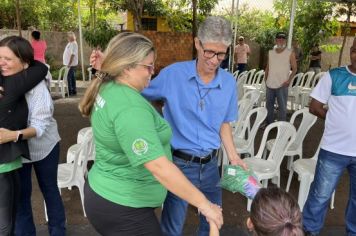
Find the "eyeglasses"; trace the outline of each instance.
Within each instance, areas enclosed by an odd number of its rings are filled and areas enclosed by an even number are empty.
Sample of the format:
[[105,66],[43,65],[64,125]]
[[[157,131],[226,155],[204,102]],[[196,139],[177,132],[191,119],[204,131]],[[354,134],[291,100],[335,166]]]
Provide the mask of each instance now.
[[209,59],[213,58],[216,54],[218,60],[222,60],[226,59],[227,55],[227,53],[225,52],[216,52],[212,50],[204,49],[202,42],[199,39],[200,46],[202,47],[203,51],[204,58],[205,57]]
[[153,74],[154,73],[155,65],[153,64],[148,64],[136,63],[136,65],[140,65],[146,67],[146,68],[150,74]]

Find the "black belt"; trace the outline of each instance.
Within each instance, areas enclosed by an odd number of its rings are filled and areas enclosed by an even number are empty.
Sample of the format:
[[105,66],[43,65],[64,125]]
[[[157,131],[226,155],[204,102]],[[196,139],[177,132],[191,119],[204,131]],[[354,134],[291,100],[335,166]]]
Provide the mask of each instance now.
[[173,156],[174,156],[183,160],[188,161],[189,161],[201,164],[206,164],[212,160],[212,158],[216,156],[217,152],[217,151],[215,148],[211,153],[205,156],[196,156],[184,153],[184,152],[177,150],[173,150]]

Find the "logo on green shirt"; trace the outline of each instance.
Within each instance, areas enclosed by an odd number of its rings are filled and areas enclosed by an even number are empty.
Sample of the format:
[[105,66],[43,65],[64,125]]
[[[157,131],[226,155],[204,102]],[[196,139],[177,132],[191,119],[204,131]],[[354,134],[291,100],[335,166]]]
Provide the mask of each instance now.
[[132,145],[132,149],[135,154],[140,155],[144,154],[146,153],[148,149],[148,145],[146,141],[143,139],[140,138],[135,140],[134,141]]

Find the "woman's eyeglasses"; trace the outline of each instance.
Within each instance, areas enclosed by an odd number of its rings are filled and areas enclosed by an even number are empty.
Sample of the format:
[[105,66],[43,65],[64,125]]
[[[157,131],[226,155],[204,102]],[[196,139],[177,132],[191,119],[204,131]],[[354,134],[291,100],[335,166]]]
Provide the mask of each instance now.
[[205,57],[209,59],[213,58],[216,54],[218,60],[222,60],[226,59],[227,55],[227,53],[225,52],[216,52],[212,50],[204,49],[202,42],[199,39],[200,46],[202,47],[203,51],[204,58]]
[[154,73],[155,65],[154,64],[150,64],[136,63],[136,65],[140,65],[146,67],[146,69],[150,72],[148,73],[152,73],[150,74]]

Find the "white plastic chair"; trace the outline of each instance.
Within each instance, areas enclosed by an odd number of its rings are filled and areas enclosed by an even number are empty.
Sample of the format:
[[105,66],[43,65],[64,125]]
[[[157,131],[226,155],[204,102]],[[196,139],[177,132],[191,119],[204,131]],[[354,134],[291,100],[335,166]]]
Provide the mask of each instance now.
[[74,161],[70,163],[63,163],[59,164],[58,169],[58,176],[57,181],[59,189],[64,188],[69,188],[75,186],[77,186],[79,190],[84,216],[86,216],[84,205],[84,191],[85,175],[87,168],[88,155],[92,145],[93,145],[93,138],[92,131],[88,130],[85,135],[83,141],[80,145],[76,152],[75,151]]
[[[299,102],[299,90],[301,82],[302,76],[303,78],[304,73],[299,73],[295,75],[289,85],[288,90],[288,98],[290,99],[291,103],[291,110],[296,110],[296,107]],[[296,81],[295,83],[293,82]]]
[[261,71],[256,72],[253,77],[252,82],[249,84],[244,84],[244,93],[245,93],[251,90],[259,90],[262,85],[262,83],[264,79],[264,74],[265,74],[264,70],[259,70]]
[[243,122],[244,122],[249,111],[252,110],[254,104],[253,103],[250,98],[243,98],[245,99],[241,99],[238,103],[238,118],[236,122],[232,124],[233,129],[233,133],[239,132],[242,130]]
[[[245,158],[244,161],[248,166],[254,173],[258,180],[262,182],[263,187],[268,187],[268,180],[271,179],[273,183],[277,184],[278,188],[280,185],[280,166],[284,156],[289,147],[293,143],[296,133],[296,131],[294,126],[288,122],[282,121],[278,121],[268,125],[264,131],[261,143],[258,152],[255,156],[249,158]],[[272,130],[276,130],[276,137],[270,152],[267,159],[262,159],[263,154],[267,141],[269,134]],[[251,201],[252,200],[248,199],[247,209],[249,212],[251,204]]]
[[243,85],[244,85],[247,78],[247,71],[243,71],[245,72],[240,73],[238,76],[236,84],[236,88],[238,96],[238,100],[239,102],[242,98],[244,94]]
[[[298,128],[297,127],[297,131],[294,142],[290,145],[288,149],[285,153],[285,156],[288,156],[288,162],[287,166],[290,171],[293,160],[294,156],[298,156],[300,158],[302,157],[303,151],[303,142],[309,130],[315,123],[317,119],[317,117],[309,112],[308,108],[304,108],[296,111],[292,114],[292,116],[289,122],[295,126],[295,122],[297,117],[301,116],[301,122]],[[264,157],[266,156],[267,150],[269,151],[272,149],[274,140],[273,138],[266,143],[266,148],[264,152]]]
[[[69,69],[67,66],[63,66],[59,71],[58,79],[56,80],[52,80],[51,83],[51,88],[54,87],[55,87],[55,91],[56,93],[60,92],[62,98],[66,98],[65,97],[66,92],[69,97],[68,81],[67,80]],[[58,91],[59,89],[60,91]]]
[[248,71],[246,75],[247,75],[246,82],[245,80],[245,85],[251,85],[253,81],[254,75],[256,71],[256,69],[252,69]]
[[300,100],[301,108],[303,108],[309,105],[310,96],[309,98],[309,96],[312,91],[320,79],[325,73],[326,72],[320,72],[317,74],[308,81],[305,86],[301,89],[300,94]]
[[[248,112],[246,119],[243,125],[242,130],[240,133],[235,133],[234,137],[234,142],[238,153],[243,154],[249,154],[250,156],[254,156],[254,141],[258,130],[260,126],[267,116],[267,109],[264,107],[257,107],[259,108],[255,108]],[[253,120],[251,119],[254,118]]]
[[[311,158],[305,158],[297,160],[292,164],[287,183],[286,190],[288,192],[290,188],[290,186],[294,172],[298,173],[298,179],[300,182],[299,190],[298,195],[298,203],[301,210],[302,211],[308,195],[310,188],[310,186],[313,180],[319,152],[320,150],[320,143],[313,157]],[[330,208],[334,210],[334,207],[335,191],[334,190],[330,203]]]

